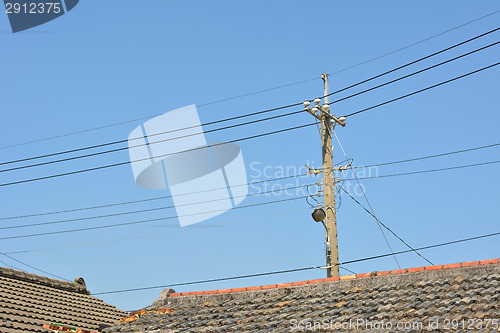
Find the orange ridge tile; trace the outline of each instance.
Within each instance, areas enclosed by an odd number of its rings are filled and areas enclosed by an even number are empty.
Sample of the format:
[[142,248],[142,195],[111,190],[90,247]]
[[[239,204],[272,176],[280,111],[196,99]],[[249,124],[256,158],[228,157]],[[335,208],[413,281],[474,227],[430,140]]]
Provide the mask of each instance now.
[[262,286],[262,289],[274,289],[276,288],[276,284],[272,285],[266,285]]
[[358,274],[357,273],[356,278],[363,278],[370,277],[371,275],[371,273],[360,273],[362,274]]
[[409,268],[407,269],[410,273],[423,271],[426,269],[423,267],[412,267],[414,268]]
[[293,282],[292,284],[293,286],[304,285],[308,284],[308,281],[299,281],[297,282]]
[[204,291],[204,294],[217,294],[218,291],[216,290],[207,290],[209,291]]
[[435,265],[433,266],[425,266],[425,269],[426,271],[439,270],[443,269],[443,265]]
[[462,267],[474,266],[479,265],[479,261],[471,261],[469,262],[464,262],[462,263]]
[[[457,263],[451,264],[417,267],[387,271],[379,271],[341,276],[342,277],[333,277],[321,279],[317,279],[284,283],[269,285],[249,287],[202,291],[178,293],[173,293],[169,295],[173,297],[191,295],[212,294],[249,291],[263,290],[296,286],[326,282],[343,280],[347,280],[359,278],[364,278],[374,276],[382,276],[392,274],[412,273],[415,272],[439,270],[444,269],[465,267],[479,265],[496,264],[500,263],[500,259],[496,258],[494,259]],[[130,318],[130,316],[122,318],[122,320]]]
[[407,270],[405,269],[400,269],[396,270],[391,270],[391,272],[390,272],[392,275],[397,274],[402,274],[407,272]]
[[247,291],[250,291],[261,290],[261,286],[256,286],[252,287],[247,287]]
[[492,264],[496,264],[499,263],[499,259],[498,258],[496,259],[482,260],[480,261],[480,265]]
[[224,293],[228,293],[232,292],[232,289],[219,289],[218,292],[220,294]]

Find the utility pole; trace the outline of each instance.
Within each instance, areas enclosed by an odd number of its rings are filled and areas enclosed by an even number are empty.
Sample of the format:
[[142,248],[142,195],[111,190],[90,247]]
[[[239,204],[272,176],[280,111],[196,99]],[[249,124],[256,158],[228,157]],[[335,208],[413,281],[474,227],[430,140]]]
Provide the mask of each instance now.
[[321,77],[324,82],[324,90],[325,102],[322,110],[321,123],[322,149],[323,183],[323,194],[326,217],[327,234],[326,239],[330,241],[326,246],[327,254],[330,247],[330,256],[327,255],[327,277],[335,277],[339,276],[339,266],[338,243],[337,234],[336,211],[336,206],[335,202],[333,160],[332,134],[333,128],[331,124],[331,118],[327,116],[330,114],[329,97],[329,89],[328,74],[322,74]]
[[329,89],[328,74],[322,74],[321,77],[324,82],[324,103],[321,107],[321,99],[317,97],[314,101],[315,105],[311,110],[308,106],[311,104],[308,100],[304,102],[305,110],[311,114],[321,122],[322,157],[323,177],[323,189],[324,209],[321,215],[315,214],[318,209],[313,213],[313,217],[316,221],[320,221],[325,225],[326,251],[326,257],[327,277],[339,277],[339,261],[337,231],[335,196],[335,185],[333,161],[332,133],[335,127],[331,125],[337,123],[345,127],[345,117],[337,118],[330,113],[329,96]]

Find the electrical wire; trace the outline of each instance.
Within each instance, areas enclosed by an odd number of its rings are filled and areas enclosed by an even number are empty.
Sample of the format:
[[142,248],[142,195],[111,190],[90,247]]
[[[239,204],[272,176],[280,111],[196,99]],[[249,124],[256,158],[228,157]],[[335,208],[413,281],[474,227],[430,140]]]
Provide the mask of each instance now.
[[[377,75],[329,94],[324,97],[339,93],[346,90],[381,77],[424,60],[465,44],[499,30],[500,28],[496,28],[457,44],[406,64]],[[500,42],[496,42],[437,64],[382,84],[329,103],[333,104],[362,94],[412,76],[461,58],[493,46],[499,44]],[[135,140],[142,139],[142,138],[134,138],[126,140],[120,140],[97,145],[90,146],[37,156],[10,161],[0,163],[0,165],[3,165],[60,155],[75,152],[128,142]],[[0,172],[4,172],[45,165],[110,153],[128,149],[127,147],[124,147],[115,149],[53,161],[28,165],[1,170]],[[300,105],[303,103],[297,103],[260,111],[252,113],[214,121],[203,124],[203,126],[210,125],[260,114]],[[287,116],[302,112],[297,110],[297,112],[265,118],[254,121],[213,129],[205,132],[207,133],[237,127]],[[152,134],[151,137],[198,127],[197,125],[169,131]],[[151,143],[149,144],[173,140],[199,134],[190,134],[184,136],[166,139]],[[145,145],[141,144],[132,147],[137,147]]]
[[55,277],[61,280],[70,281],[70,280],[48,272],[40,269],[38,268],[21,261],[5,253],[1,252],[0,251],[0,255],[2,255],[25,266],[29,267],[33,269],[48,275],[51,276]]
[[319,204],[318,200],[315,199],[313,194],[310,193],[309,188],[311,186],[313,186],[317,184],[314,183],[306,185],[306,190],[308,194],[308,196],[306,196],[306,202],[313,208],[317,207],[316,206],[311,204],[308,199],[310,198],[313,199],[319,206]]
[[[191,204],[191,203],[167,206],[147,209],[130,211],[110,214],[100,215],[85,217],[70,219],[53,221],[47,222],[41,222],[29,224],[24,224],[9,226],[0,227],[0,230],[12,229],[57,224],[81,221],[85,221],[93,219],[97,219],[127,215],[162,210],[170,209],[175,208],[186,206],[193,206],[199,204],[203,204],[227,200],[227,198],[221,198],[209,200],[196,202],[195,204]],[[232,198],[242,198],[260,195],[267,195],[284,190],[280,188],[280,189],[271,190],[262,192],[257,192],[246,195],[235,196]],[[301,187],[316,185],[315,183],[311,184],[307,184],[291,187],[286,187],[285,191],[293,189],[303,188]],[[202,193],[202,191],[198,192],[193,192],[190,194],[197,193]],[[208,191],[214,191],[212,190],[205,190]]]
[[[7,220],[14,219],[35,217],[73,212],[111,207],[139,203],[154,201],[164,199],[172,198],[172,195],[166,195],[168,196],[163,196],[145,199],[130,201],[121,202],[110,204],[94,206],[64,210],[48,212],[14,216],[4,217],[0,217],[0,220]],[[307,173],[303,174],[293,175],[288,176],[280,177],[258,181],[251,182],[243,184],[236,185],[232,185],[232,187],[238,187],[271,182],[293,178],[307,176]],[[210,192],[218,190],[227,189],[227,187],[221,187],[219,188],[202,190],[175,195],[179,197],[187,195]],[[8,229],[8,227],[0,227],[0,229]]]
[[374,109],[379,107],[417,94],[437,87],[451,82],[480,72],[494,67],[500,65],[500,61],[496,63],[492,64],[474,71],[467,73],[439,83],[427,87],[410,93],[390,100],[370,107],[356,111],[345,116],[346,118],[355,115],[365,112],[369,110]]
[[[467,22],[444,31],[408,45],[390,52],[350,66],[331,73],[328,75],[334,75],[357,67],[396,53],[435,38],[488,17],[500,12],[500,10],[498,10]],[[120,125],[147,119],[158,116],[158,114],[148,116],[121,122],[73,132],[35,140],[0,147],[0,149],[4,149],[50,140],[88,132]],[[287,84],[265,89],[239,95],[210,102],[198,105],[199,108],[210,105],[253,95],[266,92],[291,86],[316,80],[320,78],[311,78],[309,79],[303,80]]]
[[[392,247],[391,247],[389,242],[381,226],[380,220],[376,219],[377,223],[378,226],[389,249],[392,254],[393,252]],[[353,171],[353,174],[358,184],[358,185],[361,189],[365,199],[373,213],[374,215],[373,209],[369,202],[364,190],[363,186],[361,185],[357,176]],[[333,131],[332,131],[343,153],[346,160],[349,160],[349,158],[345,152],[342,145],[335,132]],[[399,269],[401,269],[400,265],[395,255],[393,255],[393,257]],[[330,136],[331,138],[331,133]]]
[[216,282],[239,279],[257,277],[280,274],[296,272],[321,268],[318,266],[311,266],[313,267],[308,267],[277,271],[253,274],[212,279],[197,281],[188,282],[166,285],[149,287],[145,287],[128,289],[100,292],[94,293],[91,295],[97,295],[112,294],[128,292],[163,288],[181,286],[191,285],[196,284]]
[[0,259],[0,263],[4,265],[4,267],[6,267],[10,268],[14,270],[18,270],[20,271],[22,270],[14,266],[10,265],[5,262],[1,260]]
[[[174,219],[179,217],[183,217],[201,215],[218,212],[224,212],[228,209],[219,209],[217,210],[205,211],[205,212],[171,216],[144,220],[127,222],[90,227],[57,231],[28,234],[14,236],[0,237],[0,240],[18,239],[23,238],[35,237],[59,234],[102,229],[114,227],[133,225],[154,222]],[[294,200],[303,199],[307,196],[303,196],[299,197],[284,199],[273,201],[269,201],[253,204],[242,206],[237,206],[232,208],[233,210],[273,204],[291,201]],[[212,225],[202,226],[196,226],[202,228],[212,227]]]
[[[311,267],[296,268],[292,269],[269,272],[244,275],[220,278],[187,282],[164,285],[135,288],[98,292],[91,295],[97,295],[112,294],[128,292],[165,288],[190,285],[224,281],[231,280],[264,276],[303,271],[324,268],[320,266],[309,266]],[[456,244],[476,240],[500,235],[500,232],[487,234],[441,243],[420,247],[414,250],[419,251]],[[384,254],[345,261],[338,264],[339,266],[377,259],[392,256],[392,252]],[[412,250],[404,250],[402,251],[395,252],[396,255],[412,252]]]
[[344,192],[354,201],[376,220],[386,229],[404,244],[413,251],[419,256],[430,264],[434,265],[432,262],[422,255],[406,242],[387,226],[383,223],[371,212],[365,207],[357,200],[346,190],[343,187],[339,185],[340,189]]
[[462,58],[475,53],[486,49],[493,46],[500,44],[500,41],[496,42],[488,45],[466,53],[444,61],[417,71],[389,81],[370,88],[347,96],[336,100],[327,104],[333,104],[349,99],[374,90],[388,85],[399,81],[413,76],[438,67],[451,62]]
[[353,271],[344,267],[341,266],[338,268],[343,269],[351,273],[351,274],[355,274],[357,273]]
[[[472,167],[488,165],[500,163],[500,160],[495,160],[497,161],[492,161],[472,164],[449,167],[436,169],[424,170],[410,172],[393,174],[383,175],[371,176],[363,177],[359,177],[359,179],[370,179],[381,178],[401,176],[412,175],[417,174],[437,172],[444,171],[459,169]],[[355,178],[351,178],[349,179],[341,179],[344,180],[355,180]]]
[[[68,161],[111,153],[144,146],[150,146],[154,144],[200,135],[200,133],[194,133],[180,136],[156,141],[145,144],[141,144],[93,153],[56,160],[39,163],[16,167],[0,170],[0,173],[33,167],[46,165]],[[65,154],[110,145],[129,142],[129,141],[143,139],[142,137],[116,141],[109,143],[102,144],[75,149],[27,158],[0,163],[2,165],[37,159]],[[219,128],[204,131],[203,133],[205,134],[217,131],[224,130],[257,123],[264,121],[272,120],[298,114],[303,112],[302,110],[255,120],[238,124],[235,124]],[[184,128],[147,135],[148,139],[154,136],[162,135],[173,132],[200,127],[198,126],[192,126]],[[232,119],[246,117],[250,115],[249,114],[231,118]],[[282,108],[268,109],[264,112],[272,111]],[[265,111],[261,111],[253,114],[261,113]],[[301,105],[300,103],[291,106]]]
[[482,149],[500,146],[500,143],[497,143],[493,144],[487,145],[465,149],[449,152],[432,155],[430,155],[414,158],[408,159],[389,162],[380,163],[363,166],[351,167],[351,169],[367,168],[374,167],[390,165],[403,163],[410,162],[427,159],[445,156],[461,153],[469,152]]
[[[417,63],[435,56],[470,42],[500,30],[500,27],[479,35],[446,48],[405,64],[372,77],[341,89],[328,94],[324,97],[333,95],[339,93],[357,86],[362,84],[384,76]],[[482,50],[489,47],[496,45],[498,43],[495,43],[462,55],[456,58],[451,59],[445,62],[426,69],[427,70],[439,66],[443,64]],[[418,72],[415,73],[410,75],[411,76],[419,73]],[[335,102],[334,103],[341,101],[342,99]],[[401,80],[401,78],[397,80]]]
[[[0,217],[0,220],[5,220],[26,218],[50,215],[74,212],[119,206],[153,201],[170,198],[173,196],[169,195],[152,198],[109,204],[72,209],[56,211],[23,215],[16,216]],[[351,169],[355,169],[375,167],[421,160],[468,152],[488,148],[500,146],[500,143],[493,144],[476,147],[438,154],[419,157],[410,159],[360,166],[352,166]],[[424,170],[399,174],[394,174],[370,177],[363,177],[360,179],[369,179],[373,178],[398,176],[441,171],[478,166],[497,163],[500,161],[494,161],[482,163],[458,166],[454,167],[438,169]],[[233,186],[236,187],[288,179],[307,176],[307,174],[299,174],[253,182]],[[213,189],[187,193],[184,195],[206,192],[223,189],[222,187],[217,189]],[[335,164],[338,165],[347,162],[353,163],[353,159],[348,159]],[[8,229],[12,227],[0,227],[0,229]],[[356,180],[353,178],[343,180]],[[13,226],[12,228],[17,228],[17,226]]]
[[[152,142],[148,144],[141,144],[129,147],[124,147],[83,155],[56,160],[39,163],[21,166],[0,170],[0,173],[12,171],[34,167],[47,165],[100,155],[115,152],[122,151],[127,149],[169,141],[192,136],[197,135],[196,133]],[[499,41],[483,47],[442,62],[418,71],[365,90],[345,97],[334,101],[328,104],[333,104],[359,95],[387,85],[423,72],[461,58],[492,46],[500,44],[500,41]],[[302,110],[294,112],[256,120],[239,124],[232,125],[206,131],[205,133],[233,128],[246,125],[253,124],[258,122],[265,121],[302,113]],[[6,164],[38,158],[63,154],[80,150],[89,149],[89,147],[76,149],[58,153],[54,153],[37,157],[26,158],[21,160],[5,162],[0,164]],[[152,135],[158,135],[173,132],[172,130],[167,132],[158,133]],[[379,75],[373,78],[379,77],[391,72],[395,70],[393,70]],[[121,140],[113,143],[120,143],[127,142],[127,140]],[[287,107],[300,105],[300,103],[284,106]],[[91,148],[102,146],[108,144],[101,144],[103,145],[91,146]],[[426,58],[426,57],[408,64],[411,64]],[[257,113],[268,112],[266,111],[261,111]],[[275,110],[280,108],[270,109],[271,110]],[[500,28],[493,30],[494,31],[499,30]],[[329,94],[330,96],[336,92]],[[372,78],[365,81],[373,79]]]
[[[124,237],[116,239],[109,239],[101,241],[92,242],[76,244],[47,248],[27,250],[22,250],[5,253],[7,254],[12,254],[29,253],[49,251],[73,248],[107,244],[116,242],[134,240],[165,235],[175,233],[188,231],[193,230],[200,229],[195,226],[191,227],[187,227],[181,228],[164,232],[150,234],[138,235],[128,237]],[[211,227],[218,227],[240,222],[244,222],[254,220],[270,217],[273,217],[288,214],[295,213],[306,210],[310,211],[309,207],[304,208],[267,214],[255,217],[246,218],[228,221],[216,224],[212,224]]]
[[486,15],[465,23],[442,32],[431,36],[422,40],[418,41],[401,48],[395,50],[390,52],[373,58],[357,64],[350,66],[329,74],[329,75],[333,75],[338,74],[347,70],[355,68],[382,58],[391,55],[409,48],[422,43],[440,36],[447,33],[485,18],[500,12],[500,10],[495,11]]
[[[32,178],[6,183],[0,184],[0,187],[15,185],[25,183],[42,180],[50,179],[58,177],[72,175],[114,167],[124,165],[131,164],[129,163],[145,160],[149,160],[149,158],[146,158],[133,161],[129,161],[106,165],[85,169],[63,173],[55,174],[36,178]],[[291,127],[280,130],[264,133],[259,134],[225,142],[211,145],[212,147],[214,146],[237,142],[262,137],[275,134],[303,128],[315,125],[315,123],[310,123],[302,125],[299,126]],[[204,147],[200,147],[184,151],[160,155],[154,157],[163,157],[200,149],[204,149]]]

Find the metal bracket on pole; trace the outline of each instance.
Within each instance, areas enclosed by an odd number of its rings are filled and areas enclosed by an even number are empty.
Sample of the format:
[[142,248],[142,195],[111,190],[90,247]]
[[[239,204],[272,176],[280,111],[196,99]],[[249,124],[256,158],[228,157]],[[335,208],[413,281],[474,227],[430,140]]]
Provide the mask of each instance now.
[[315,117],[316,119],[321,120],[321,117],[316,114],[315,112],[310,109],[306,107],[303,109]]
[[[325,110],[325,105],[329,105],[328,104],[322,105],[324,106],[316,105],[311,109],[308,106],[310,105],[310,101],[306,100],[304,103],[304,110],[311,114],[312,115],[317,119],[322,121],[322,117],[326,117],[330,119],[344,127],[346,126],[345,121],[346,118],[343,116],[337,117],[328,112],[328,110]],[[320,116],[316,113],[317,109],[321,111],[321,116]]]
[[329,108],[329,106],[328,106],[328,110],[325,110],[325,105],[327,105],[327,104],[324,105],[319,107],[323,116],[327,117],[334,121],[334,122],[339,124],[344,127],[345,127],[345,119],[347,119],[343,116],[342,116],[338,118],[330,113],[329,111],[328,113]]

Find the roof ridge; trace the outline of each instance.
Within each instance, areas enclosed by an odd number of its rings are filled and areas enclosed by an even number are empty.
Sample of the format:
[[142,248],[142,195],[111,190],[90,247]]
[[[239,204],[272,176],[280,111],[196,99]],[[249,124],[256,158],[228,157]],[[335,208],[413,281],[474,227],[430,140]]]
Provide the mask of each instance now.
[[289,287],[321,283],[325,282],[349,280],[389,275],[394,275],[406,273],[412,273],[426,271],[433,271],[454,268],[460,268],[492,264],[499,264],[499,258],[492,259],[439,265],[415,267],[402,269],[383,271],[375,271],[366,273],[347,275],[336,277],[324,278],[309,280],[260,286],[211,290],[187,292],[175,293],[170,293],[166,296],[173,297],[199,295],[228,294],[227,293],[251,291],[264,290]]
[[90,293],[84,285],[75,282],[71,282],[63,281],[34,274],[28,273],[22,271],[4,267],[0,267],[0,276],[2,276],[13,279],[50,287],[57,289],[62,290],[83,294],[90,295]]

